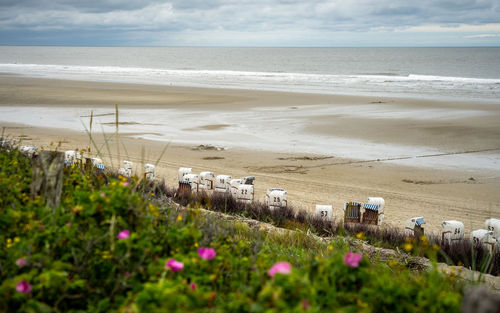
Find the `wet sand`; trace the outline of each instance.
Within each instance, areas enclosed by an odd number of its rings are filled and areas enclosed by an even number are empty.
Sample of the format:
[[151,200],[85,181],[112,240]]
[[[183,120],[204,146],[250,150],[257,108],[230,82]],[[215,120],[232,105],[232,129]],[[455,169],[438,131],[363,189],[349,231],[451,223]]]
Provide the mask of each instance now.
[[[311,124],[303,131],[314,134],[336,136],[394,144],[400,143],[436,147],[446,152],[494,149],[500,147],[500,132],[499,105],[484,103],[461,103],[440,101],[342,96],[220,89],[191,88],[35,79],[0,75],[0,106],[20,106],[109,108],[112,113],[116,102],[123,108],[175,108],[189,111],[199,108],[227,111],[235,111],[258,107],[281,107],[285,110],[296,111],[303,107],[326,104],[339,106],[338,114],[303,117]],[[405,219],[416,216],[425,216],[427,231],[438,231],[443,220],[452,219],[463,220],[467,230],[482,228],[485,218],[500,217],[500,165],[497,171],[446,169],[391,164],[383,161],[350,159],[307,153],[282,153],[252,149],[232,148],[220,151],[192,148],[198,146],[170,144],[159,164],[159,176],[164,177],[170,185],[176,185],[177,167],[193,167],[193,171],[211,170],[217,174],[227,174],[237,177],[249,175],[256,176],[256,198],[263,201],[266,189],[280,187],[288,190],[289,204],[299,209],[314,210],[314,204],[333,204],[336,216],[341,216],[344,201],[365,201],[370,196],[383,196],[386,201],[385,223],[402,226]],[[5,133],[12,137],[23,136],[24,144],[34,144],[45,148],[54,147],[61,141],[60,150],[91,147],[92,153],[96,153],[96,148],[90,145],[86,132],[23,125],[21,115],[18,123],[0,122],[0,127],[5,127]],[[137,163],[155,163],[166,143],[132,138],[140,133],[121,134],[119,151],[114,143],[114,136],[110,136],[112,163],[116,166],[119,153],[122,160],[126,158]],[[213,132],[214,136],[231,126],[205,121],[200,130]],[[105,163],[112,164],[100,134],[93,134]],[[345,106],[359,106],[360,114],[351,117]],[[404,108],[404,112],[415,110],[411,115],[393,117]],[[197,132],[201,127],[186,127],[185,132]],[[369,114],[387,114],[375,118]],[[454,111],[455,116],[441,113]],[[420,113],[430,114],[426,117],[418,117]],[[141,123],[131,120],[127,123]]]

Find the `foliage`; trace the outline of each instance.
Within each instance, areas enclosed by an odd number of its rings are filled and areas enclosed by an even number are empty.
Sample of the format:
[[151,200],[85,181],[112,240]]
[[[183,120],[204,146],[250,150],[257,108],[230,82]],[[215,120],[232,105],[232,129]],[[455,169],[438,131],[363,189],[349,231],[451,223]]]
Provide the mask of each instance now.
[[[413,273],[397,262],[372,264],[363,256],[360,263],[346,262],[347,247],[341,238],[328,244],[313,240],[304,233],[273,233],[251,228],[245,224],[221,220],[216,217],[202,214],[196,209],[180,210],[168,205],[159,205],[159,198],[150,199],[148,187],[134,179],[116,178],[75,167],[65,168],[62,203],[60,208],[47,208],[43,202],[28,196],[31,177],[30,161],[16,152],[1,151],[0,246],[0,312],[278,312],[327,311],[352,312],[451,312],[460,310],[462,284],[435,271]],[[271,277],[268,270],[279,261],[289,262],[292,266],[289,274],[278,273]],[[164,266],[170,258],[182,263],[181,269],[175,272]],[[281,217],[284,224],[290,217],[284,212],[277,212],[274,221]],[[204,255],[197,249],[209,247],[215,249]]]
[[[250,204],[239,202],[229,195],[221,193],[215,193],[211,194],[201,193],[194,195],[185,193],[176,196],[176,200],[185,205],[202,206],[210,210],[231,214],[240,215],[289,229],[299,229],[311,232],[322,237],[329,237],[342,235],[353,236],[363,234],[362,239],[375,246],[393,249],[397,247],[404,248],[409,238],[401,229],[389,226],[381,228],[370,225],[355,223],[342,223],[342,221],[325,219],[310,213],[296,210],[290,206],[271,210],[263,203],[256,201]],[[472,269],[498,276],[500,272],[500,249],[496,249],[491,256],[485,247],[480,244],[473,244],[468,238],[451,244],[442,241],[438,236],[427,236],[424,249],[418,248],[422,242],[414,237],[412,246],[417,249],[404,249],[416,256],[425,256],[429,246],[438,246],[441,252],[437,255],[438,261],[453,265],[464,265]],[[170,195],[173,191],[168,191]]]

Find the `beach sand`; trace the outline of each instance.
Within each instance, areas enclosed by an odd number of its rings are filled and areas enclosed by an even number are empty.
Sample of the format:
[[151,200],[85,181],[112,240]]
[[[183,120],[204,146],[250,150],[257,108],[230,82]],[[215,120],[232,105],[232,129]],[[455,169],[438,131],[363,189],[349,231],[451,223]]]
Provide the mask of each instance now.
[[[329,95],[258,91],[88,82],[27,78],[3,74],[0,78],[0,106],[61,107],[109,108],[111,113],[116,103],[122,108],[174,108],[188,111],[202,108],[206,110],[236,111],[259,107],[281,107],[287,110],[295,110],[303,106],[324,104],[339,105],[338,114],[305,117],[307,126],[304,131],[313,134],[365,140],[387,144],[425,145],[446,152],[490,150],[500,148],[500,110],[498,104]],[[288,192],[288,203],[295,208],[313,211],[315,204],[333,204],[336,217],[341,217],[344,201],[365,202],[368,196],[382,196],[386,202],[385,223],[402,227],[405,219],[422,215],[427,222],[426,231],[438,232],[443,220],[455,219],[463,221],[467,230],[483,228],[485,219],[491,217],[500,218],[500,167],[496,171],[465,169],[446,169],[418,166],[406,166],[380,161],[343,158],[307,153],[284,153],[252,149],[232,148],[219,151],[193,145],[170,144],[159,163],[158,176],[164,177],[170,186],[176,185],[178,167],[192,167],[195,173],[205,170],[238,178],[249,175],[255,176],[256,199],[264,201],[267,188],[285,188]],[[92,154],[97,150],[90,144],[87,132],[23,125],[21,115],[18,122],[0,122],[9,137],[22,137],[24,144],[33,144],[47,148],[54,147],[60,142],[59,150],[91,147]],[[109,134],[111,157],[116,168],[118,158],[134,161],[139,168],[141,163],[155,163],[167,143],[134,138],[141,133],[120,134],[120,148],[116,148],[114,135]],[[200,130],[213,132],[215,136],[232,125],[218,124],[207,121],[200,127],[187,127],[183,131],[195,133]],[[101,133],[94,132],[94,138],[106,164],[111,162]],[[345,107],[363,106],[362,112],[353,116]],[[451,118],[443,113],[452,110],[456,116]],[[418,110],[417,115],[404,116],[413,110]],[[394,118],[394,112],[400,112],[399,118]],[[419,113],[430,115],[418,118]],[[500,153],[496,150],[485,153]]]

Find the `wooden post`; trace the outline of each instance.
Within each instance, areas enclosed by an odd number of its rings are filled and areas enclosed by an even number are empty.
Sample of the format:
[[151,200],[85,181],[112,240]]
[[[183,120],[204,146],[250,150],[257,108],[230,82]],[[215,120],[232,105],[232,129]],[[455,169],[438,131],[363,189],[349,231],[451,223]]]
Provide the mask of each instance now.
[[55,151],[41,151],[38,156],[33,159],[33,179],[31,187],[31,198],[35,199],[37,195],[40,195],[46,202],[47,207],[54,208],[59,206],[61,198],[63,182],[64,153]]

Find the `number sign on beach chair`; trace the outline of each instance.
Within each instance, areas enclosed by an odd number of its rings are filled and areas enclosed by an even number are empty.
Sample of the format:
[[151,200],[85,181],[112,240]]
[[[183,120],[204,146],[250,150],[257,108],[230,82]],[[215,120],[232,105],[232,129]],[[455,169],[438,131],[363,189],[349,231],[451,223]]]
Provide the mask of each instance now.
[[493,232],[493,236],[495,239],[497,244],[500,244],[500,220],[498,219],[492,218],[485,220],[485,228],[488,230]]
[[145,164],[144,167],[144,176],[146,180],[150,181],[154,181],[155,177],[155,170],[156,166],[152,164]]
[[267,205],[269,209],[273,210],[275,209],[287,207],[287,194],[286,190],[279,188],[271,188],[273,189],[268,189],[266,195],[266,205]]
[[320,217],[321,218],[330,220],[333,219],[333,209],[332,205],[316,205],[315,210],[316,216]]
[[448,221],[444,221],[441,225],[443,229],[442,234],[442,241],[445,242],[451,243],[455,241],[463,240],[464,238],[465,231],[464,230],[464,225],[462,222],[454,220],[450,220]]
[[252,203],[254,199],[254,186],[252,185],[240,184],[237,189],[236,200],[239,201],[246,203]]
[[406,219],[405,226],[405,235],[411,237],[419,237],[423,235],[424,235],[424,228],[421,226],[426,223],[423,217],[415,217],[407,220]]
[[183,178],[185,175],[193,173],[192,172],[192,168],[188,168],[181,167],[178,171],[178,181],[181,181],[185,179]]
[[346,202],[344,206],[344,223],[360,223],[361,221],[361,210],[362,204],[357,202]]
[[232,178],[231,176],[227,175],[218,175],[215,180],[214,192],[229,193],[231,188],[230,182]]
[[205,171],[206,172],[201,172],[200,175],[199,187],[200,189],[209,190],[213,190],[214,188],[215,175],[211,172]]
[[470,233],[470,238],[474,245],[475,244],[481,244],[486,248],[489,253],[493,253],[496,241],[494,237],[493,236],[493,231],[489,231],[484,229],[478,229],[480,230],[475,230]]

